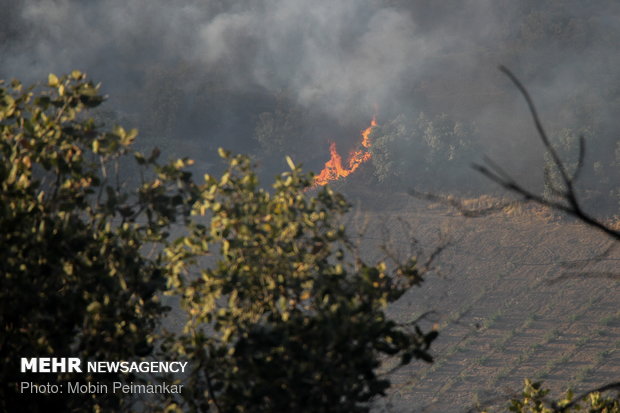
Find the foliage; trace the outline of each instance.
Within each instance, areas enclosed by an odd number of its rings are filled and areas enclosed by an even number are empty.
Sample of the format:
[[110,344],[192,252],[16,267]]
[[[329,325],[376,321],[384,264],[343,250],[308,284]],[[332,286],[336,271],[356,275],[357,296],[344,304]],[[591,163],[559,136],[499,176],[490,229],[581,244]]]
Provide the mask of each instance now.
[[457,179],[463,174],[459,172],[472,160],[476,150],[473,138],[475,129],[473,125],[451,119],[445,113],[430,119],[422,112],[413,121],[401,114],[391,121],[379,126],[374,130],[371,138],[373,143],[372,147],[374,171],[375,176],[380,183],[389,182],[404,183],[410,186],[413,182],[417,188],[425,182],[433,182],[437,191],[436,184],[443,181],[449,190],[462,189],[466,182]]
[[574,395],[571,391],[567,391],[563,398],[556,402],[551,402],[546,398],[550,390],[542,388],[542,383],[525,380],[523,391],[520,398],[511,399],[509,406],[509,411],[517,413],[528,413],[585,412],[616,413],[620,413],[620,399],[617,398],[605,397],[598,392],[592,392],[584,395],[580,403],[575,402]]
[[[0,301],[0,358],[3,367],[0,376],[4,384],[0,392],[0,409],[4,411],[66,411],[113,410],[126,407],[128,402],[117,395],[62,394],[20,398],[18,388],[7,383],[19,381],[40,381],[41,375],[17,374],[20,357],[79,357],[85,360],[120,360],[148,356],[153,350],[155,326],[165,309],[157,296],[167,285],[161,254],[146,255],[146,247],[164,242],[168,225],[190,211],[182,208],[191,199],[189,175],[182,172],[183,162],[159,167],[156,163],[156,152],[148,159],[136,153],[139,163],[154,169],[156,176],[133,191],[126,191],[114,171],[136,136],[136,130],[126,131],[119,127],[111,131],[101,130],[94,121],[83,116],[85,110],[97,107],[103,100],[96,86],[87,81],[84,74],[76,71],[62,78],[50,75],[47,87],[25,88],[16,80],[10,86],[0,85]],[[73,380],[95,380],[103,383],[114,380],[133,380],[132,376],[105,375],[98,377],[88,374]],[[63,383],[71,379],[70,375],[58,373],[45,376],[45,382]]]
[[[120,393],[96,394],[20,395],[15,382],[36,381],[43,376],[18,373],[19,357],[78,357],[84,360],[133,360],[155,355],[189,360],[191,369],[182,398],[166,400],[169,409],[237,411],[367,411],[370,399],[384,394],[390,382],[377,371],[386,357],[398,357],[401,366],[415,358],[432,362],[428,349],[437,332],[423,333],[414,322],[402,326],[386,317],[385,307],[422,280],[414,259],[390,268],[384,263],[369,265],[360,258],[337,221],[350,208],[343,197],[325,188],[314,194],[308,192],[313,176],[304,174],[288,159],[292,171],[280,175],[270,192],[260,187],[249,158],[220,151],[229,168],[220,178],[207,175],[202,185],[194,184],[185,159],[160,166],[156,149],[149,158],[135,152],[136,166],[126,160],[137,132],[117,128],[109,132],[85,115],[85,110],[97,107],[103,100],[96,87],[77,71],[60,79],[50,74],[48,86],[25,88],[15,80],[10,87],[0,87],[0,196],[1,346],[3,388],[0,408],[4,411],[111,411],[131,409],[132,397]],[[183,333],[168,333],[162,342],[158,325],[167,309],[159,300],[164,292],[179,297],[188,317]],[[83,382],[140,381],[134,375],[54,373],[44,377],[46,382],[64,384],[71,380]],[[172,244],[168,233],[175,222],[174,232],[186,231]]]
[[[198,220],[190,226],[191,231],[168,249],[174,292],[181,296],[189,319],[180,338],[172,337],[169,347],[190,361],[195,368],[188,380],[191,391],[183,394],[185,407],[193,411],[206,411],[214,407],[219,411],[321,411],[364,412],[372,398],[384,394],[390,383],[376,372],[385,356],[398,356],[402,365],[414,358],[432,361],[427,349],[437,334],[434,330],[425,334],[415,324],[399,325],[385,316],[385,307],[422,280],[413,260],[398,266],[390,273],[386,264],[368,265],[357,255],[337,220],[350,208],[344,199],[329,188],[323,188],[314,196],[306,192],[313,181],[288,159],[291,170],[276,179],[271,193],[261,188],[248,158],[221,151],[221,156],[228,161],[228,169],[220,178],[206,175],[200,199],[194,206],[194,215],[208,217],[208,224]],[[205,256],[211,252],[216,255],[209,265],[205,265]]]

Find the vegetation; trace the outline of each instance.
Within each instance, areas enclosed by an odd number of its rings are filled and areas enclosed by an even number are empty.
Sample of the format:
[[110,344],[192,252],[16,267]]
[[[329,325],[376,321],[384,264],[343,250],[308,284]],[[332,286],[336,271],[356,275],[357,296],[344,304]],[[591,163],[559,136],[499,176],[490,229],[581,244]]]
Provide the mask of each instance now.
[[[597,153],[591,157],[597,161],[586,163],[579,159],[580,147],[580,139],[583,139],[585,145],[589,148],[605,147],[605,145],[597,145],[596,138],[601,134],[600,130],[595,132],[590,128],[583,128],[576,130],[563,128],[550,132],[550,140],[568,172],[575,173],[579,168],[581,201],[591,209],[596,209],[601,214],[612,216],[616,213],[620,204],[620,187],[613,178],[620,174],[620,147],[616,143],[616,147],[606,153]],[[560,172],[556,166],[550,154],[545,153],[545,189],[544,193],[545,198],[552,201],[557,199],[566,189]]]
[[[368,411],[367,402],[387,389],[389,381],[376,375],[381,356],[399,356],[404,365],[414,358],[432,361],[427,351],[437,332],[424,333],[414,326],[398,325],[384,314],[385,307],[422,279],[412,260],[390,272],[385,264],[369,265],[356,255],[337,219],[350,208],[343,198],[327,188],[312,198],[303,193],[313,181],[289,160],[291,171],[277,178],[271,194],[260,187],[248,158],[221,151],[230,166],[220,178],[208,176],[192,212],[198,216],[210,216],[209,224],[193,223],[189,234],[168,247],[174,292],[183,297],[183,305],[191,317],[180,340],[171,343],[171,348],[189,359],[195,370],[190,381],[192,391],[183,395],[191,409],[206,410],[206,398],[223,411]],[[221,252],[213,264],[203,269],[201,258],[213,250]],[[213,333],[206,333],[205,326],[212,328]]]
[[[576,184],[585,167],[586,138],[583,134],[577,139],[571,139],[569,134],[565,134],[560,146],[555,145],[549,137],[541,121],[536,107],[528,91],[518,78],[508,68],[500,67],[501,71],[510,79],[523,96],[527,104],[539,137],[544,147],[547,161],[545,172],[546,194],[540,195],[519,184],[516,180],[491,161],[487,159],[487,166],[477,166],[478,171],[510,191],[523,197],[525,201],[532,201],[565,213],[576,218],[583,223],[600,231],[615,241],[620,240],[620,231],[592,216],[584,207],[581,199],[577,195]],[[589,390],[574,400],[572,392],[568,391],[564,399],[557,401],[551,401],[544,399],[549,391],[542,388],[542,383],[526,380],[522,399],[511,399],[510,411],[519,412],[537,412],[544,413],[577,411],[604,412],[620,412],[620,397],[602,397],[601,392],[620,389],[620,383],[616,382],[610,383],[596,389]],[[571,355],[565,354],[559,359],[549,360],[545,369],[539,376],[544,377],[555,368],[556,364],[565,364]],[[612,350],[607,349],[598,353],[595,364],[600,364],[611,354]],[[560,332],[557,328],[549,331],[545,337],[546,341],[556,340]],[[575,143],[576,151],[572,151],[575,159],[566,159],[566,152]],[[575,351],[586,343],[580,342],[575,347]],[[607,324],[608,317],[602,320],[602,324]],[[588,401],[584,404],[580,404],[580,400]],[[598,332],[607,333],[604,329]]]
[[[465,169],[479,151],[474,139],[475,125],[451,119],[445,114],[430,118],[422,112],[417,117],[412,118],[401,115],[390,121],[375,128],[371,137],[373,144],[372,148],[374,172],[376,179],[381,183],[388,183],[401,186],[405,184],[418,187],[425,182],[432,182],[435,190],[462,191],[469,186],[467,180],[457,178],[463,175],[458,172]],[[437,185],[445,186],[439,189]]]
[[[119,128],[106,132],[83,112],[103,102],[97,87],[77,71],[59,79],[51,74],[47,87],[25,88],[17,81],[0,89],[1,165],[0,256],[2,279],[1,297],[2,343],[3,382],[12,384],[2,388],[2,409],[76,411],[129,410],[133,399],[120,393],[104,394],[20,395],[15,382],[40,378],[17,373],[19,357],[71,355],[86,360],[129,360],[154,356],[189,360],[191,368],[182,397],[164,400],[170,410],[218,411],[367,411],[373,397],[384,395],[390,381],[376,372],[385,357],[398,357],[402,365],[414,359],[433,361],[428,351],[438,332],[423,333],[415,323],[397,324],[385,314],[386,306],[423,279],[414,259],[388,267],[387,263],[367,264],[357,253],[337,220],[350,208],[343,197],[325,187],[314,195],[306,192],[313,179],[288,160],[291,170],[278,177],[271,192],[261,188],[248,157],[219,152],[229,166],[219,178],[207,175],[203,184],[194,184],[185,159],[159,165],[157,149],[149,158],[135,152],[136,166],[128,165],[127,155],[137,133]],[[159,334],[158,326],[167,308],[159,302],[163,293],[179,297],[188,317],[182,333]],[[69,380],[98,382],[139,380],[146,378],[115,374],[78,376],[57,373],[51,382],[65,383]],[[142,182],[127,181],[125,169],[141,172]],[[169,242],[170,229],[185,234]]]
[[524,388],[521,397],[510,400],[509,411],[519,413],[536,413],[575,412],[593,412],[616,413],[620,412],[620,402],[617,398],[603,397],[599,391],[591,392],[576,399],[571,391],[568,391],[562,399],[558,401],[551,401],[546,397],[549,393],[549,390],[543,388],[542,383],[525,380]]
[[[91,360],[113,360],[147,356],[153,352],[155,326],[166,309],[157,296],[167,285],[161,253],[146,255],[143,248],[165,242],[168,224],[184,216],[182,188],[188,179],[174,166],[154,168],[159,176],[128,193],[113,174],[118,157],[125,155],[137,132],[118,128],[113,131],[101,131],[91,119],[82,118],[81,112],[99,105],[103,99],[82,73],[76,71],[60,79],[51,74],[46,88],[25,88],[17,81],[0,88],[0,222],[1,326],[0,341],[3,383],[37,379],[17,372],[20,357],[69,355]],[[2,386],[0,402],[4,411],[26,410],[30,411],[119,409],[127,406],[117,394],[95,399],[85,394],[43,395],[38,398],[18,397],[15,386]],[[92,381],[133,380],[131,376],[108,375],[84,377]],[[136,153],[141,163],[154,165],[154,157],[148,160]],[[54,378],[61,384],[70,378],[64,373]]]
[[[307,179],[295,165],[273,187],[262,191],[248,159],[222,152],[228,170],[197,185],[186,170],[189,159],[162,165],[156,154],[130,156],[136,132],[103,127],[99,120],[123,119],[113,112],[100,112],[98,89],[77,72],[61,79],[51,76],[48,87],[25,88],[18,83],[0,85],[0,304],[1,410],[128,410],[134,400],[107,394],[105,399],[77,395],[21,397],[6,383],[42,377],[17,374],[16,357],[27,355],[78,355],[84,359],[183,358],[196,367],[187,378],[189,392],[165,402],[171,410],[295,409],[319,407],[363,410],[386,390],[390,376],[376,368],[387,356],[428,358],[428,345],[434,336],[405,323],[393,323],[384,311],[391,301],[422,279],[413,261],[401,265],[365,264],[338,225],[347,203],[333,192],[304,192]],[[366,165],[379,184],[370,190],[387,210],[392,204],[380,190],[418,188],[431,191],[460,191],[473,184],[461,173],[485,143],[508,171],[515,168],[507,160],[517,149],[511,84],[497,85],[486,68],[501,60],[516,70],[545,97],[560,101],[542,115],[554,114],[545,156],[534,144],[524,152],[519,184],[493,165],[486,166],[489,175],[525,197],[565,211],[618,239],[618,227],[607,224],[620,205],[620,145],[615,114],[620,108],[619,78],[614,70],[620,26],[611,24],[617,5],[607,0],[596,7],[576,0],[524,0],[473,10],[454,2],[417,2],[378,0],[366,14],[388,7],[412,19],[416,40],[438,47],[402,76],[411,85],[386,90],[373,136],[373,160]],[[562,379],[583,387],[615,377],[605,376],[616,365],[618,325],[609,275],[594,272],[591,284],[562,283],[563,297],[546,286],[548,270],[572,272],[565,278],[590,275],[583,260],[605,248],[577,229],[573,239],[569,220],[559,220],[551,226],[538,222],[517,226],[483,225],[468,230],[486,232],[478,237],[463,237],[460,243],[475,246],[452,260],[465,294],[449,294],[450,317],[438,323],[443,329],[460,323],[458,344],[450,343],[430,369],[413,372],[418,388],[428,387],[442,401],[482,376],[495,394],[528,364],[556,388]],[[286,89],[292,53],[285,53],[283,74],[275,67],[262,75],[279,80],[276,86],[249,84],[268,53],[253,53],[253,37],[231,35],[231,55],[216,65],[195,59],[190,38],[159,40],[149,15],[149,30],[141,30],[131,18],[131,33],[142,34],[128,50],[103,39],[62,58],[101,65],[124,96],[123,116],[140,125],[141,133],[168,153],[189,148],[203,159],[219,144],[250,146],[260,165],[278,169],[285,153],[322,167],[328,131],[358,127],[356,108],[365,90],[350,90],[348,101],[299,104],[299,80]],[[1,14],[0,42],[7,47],[3,72],[14,72],[25,61],[45,61],[70,33],[45,28],[70,26],[59,12],[49,14],[25,2],[16,2]],[[568,411],[566,402],[554,402],[541,384],[527,383],[524,394],[511,402],[514,411]],[[342,37],[318,30],[344,61],[365,37],[366,20],[355,19],[356,30]],[[165,292],[187,312],[175,311],[174,320],[186,325],[162,336],[159,325],[166,312]],[[245,7],[220,0],[207,7],[217,20],[236,10],[247,19]],[[543,159],[547,166],[543,192],[531,184],[538,169],[527,167]],[[585,411],[613,410],[610,404],[574,397]],[[485,371],[466,367],[460,351],[475,352]],[[88,376],[90,381],[140,380],[144,377]],[[476,134],[474,124],[462,119],[476,119],[496,126]],[[505,255],[511,267],[503,272],[502,246],[522,251]],[[158,53],[178,44],[190,45],[178,54]],[[331,67],[328,54],[315,65],[328,74]],[[50,374],[45,380],[61,383],[76,377]],[[390,84],[381,76],[373,76],[368,88]],[[41,33],[58,36],[59,42],[39,43]],[[482,256],[492,263],[485,267],[468,264]],[[542,248],[556,250],[536,262]],[[506,246],[518,237],[529,239],[521,245]],[[579,289],[589,304],[570,294]],[[433,388],[446,371],[440,393]],[[493,312],[504,297],[503,314]],[[394,118],[405,107],[417,110]],[[311,92],[329,95],[329,86]],[[281,378],[293,372],[304,379]],[[522,324],[519,311],[532,319]],[[283,50],[295,50],[295,38]],[[481,252],[487,242],[498,246]],[[307,76],[314,64],[300,71]]]

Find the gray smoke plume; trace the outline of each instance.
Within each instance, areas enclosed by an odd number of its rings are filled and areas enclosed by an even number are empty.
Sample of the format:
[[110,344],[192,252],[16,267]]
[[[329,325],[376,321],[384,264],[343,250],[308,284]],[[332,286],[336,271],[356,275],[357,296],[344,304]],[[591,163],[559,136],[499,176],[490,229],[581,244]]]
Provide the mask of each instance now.
[[247,2],[219,2],[144,0],[90,2],[61,0],[13,2],[8,6],[18,28],[16,38],[6,40],[2,74],[39,79],[49,71],[65,72],[75,68],[83,69],[112,89],[140,86],[140,74],[135,72],[150,66],[171,67],[182,62],[196,66],[192,81],[201,81],[200,66],[207,73],[218,73],[217,81],[237,90],[259,87],[272,91],[284,88],[293,91],[295,97],[302,105],[317,105],[340,115],[350,113],[352,107],[380,105],[391,96],[438,51],[439,44],[420,34],[409,12],[390,7],[381,7],[377,2],[352,0],[337,1],[267,0]]
[[244,152],[257,150],[255,127],[262,113],[276,113],[276,107],[296,108],[303,116],[307,132],[292,129],[283,144],[293,152],[310,141],[323,147],[325,152],[302,159],[319,168],[327,150],[326,140],[343,140],[349,147],[377,109],[380,122],[403,114],[414,118],[421,112],[454,116],[477,124],[479,144],[490,154],[518,168],[531,170],[543,160],[524,106],[516,91],[496,69],[498,64],[508,65],[531,89],[548,122],[558,130],[563,126],[574,128],[593,119],[601,138],[594,143],[611,151],[617,138],[615,114],[620,106],[620,91],[617,72],[620,40],[620,6],[617,2],[473,0],[458,1],[352,0],[178,0],[114,0],[92,1],[64,0],[3,0],[0,22],[0,78],[18,77],[27,81],[42,79],[50,72],[61,73],[80,68],[102,84],[111,98],[110,106],[121,111],[150,135],[160,135],[169,141],[198,142],[209,150],[222,144]]

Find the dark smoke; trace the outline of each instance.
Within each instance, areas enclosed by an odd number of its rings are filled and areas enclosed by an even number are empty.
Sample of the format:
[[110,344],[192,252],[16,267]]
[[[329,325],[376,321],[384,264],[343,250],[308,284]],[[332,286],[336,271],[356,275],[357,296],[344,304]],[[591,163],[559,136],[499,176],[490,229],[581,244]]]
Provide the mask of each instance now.
[[[221,145],[237,151],[254,153],[263,165],[278,161],[286,152],[316,171],[327,157],[327,141],[336,139],[343,150],[352,148],[375,111],[381,124],[402,115],[413,120],[422,112],[432,117],[443,114],[476,126],[476,147],[505,164],[511,171],[530,182],[540,182],[540,167],[544,161],[523,103],[513,86],[495,69],[499,63],[508,66],[529,86],[551,130],[590,128],[590,161],[614,152],[619,130],[615,115],[620,107],[618,60],[620,40],[620,4],[614,1],[586,2],[575,0],[554,1],[522,0],[417,1],[393,0],[211,0],[115,0],[93,1],[65,0],[3,0],[0,17],[0,78],[18,77],[26,81],[42,80],[50,72],[61,73],[80,68],[102,84],[111,98],[107,108],[111,120],[139,127],[148,142],[197,158],[212,158],[211,151]],[[257,131],[281,135],[271,147],[257,138]]]

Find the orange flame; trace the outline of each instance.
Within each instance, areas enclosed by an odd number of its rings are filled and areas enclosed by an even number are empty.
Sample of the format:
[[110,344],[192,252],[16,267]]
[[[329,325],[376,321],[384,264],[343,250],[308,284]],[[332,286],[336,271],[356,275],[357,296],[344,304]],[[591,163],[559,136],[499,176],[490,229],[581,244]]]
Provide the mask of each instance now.
[[372,146],[369,137],[372,131],[373,127],[377,126],[376,117],[373,116],[370,126],[365,129],[361,132],[362,138],[361,144],[362,148],[351,152],[348,159],[346,168],[342,162],[342,158],[337,151],[335,142],[330,143],[330,160],[326,162],[323,169],[314,179],[314,185],[325,185],[331,181],[337,180],[347,176],[354,172],[362,164],[370,159],[372,155],[368,150]]

